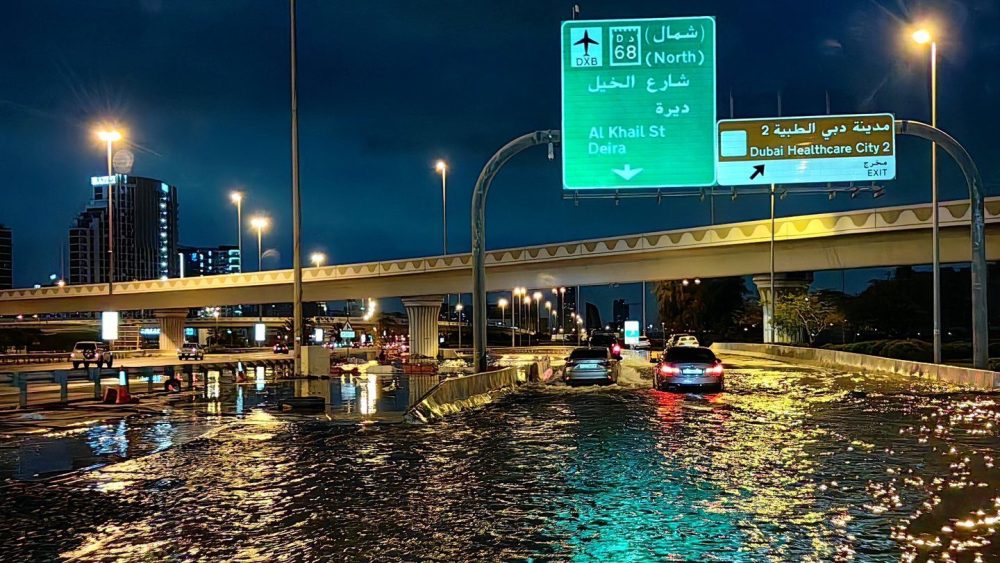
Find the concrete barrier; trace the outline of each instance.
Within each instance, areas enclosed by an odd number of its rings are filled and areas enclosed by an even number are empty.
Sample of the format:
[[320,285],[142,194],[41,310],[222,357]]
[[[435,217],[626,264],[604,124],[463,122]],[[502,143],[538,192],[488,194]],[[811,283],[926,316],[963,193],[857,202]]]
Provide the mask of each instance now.
[[766,344],[740,343],[714,343],[711,348],[722,355],[728,352],[772,359],[791,360],[802,363],[845,370],[867,371],[933,379],[966,386],[984,389],[1000,389],[1000,373],[993,371],[888,358],[834,350]]
[[431,388],[406,414],[406,420],[412,422],[424,422],[459,412],[464,409],[477,407],[487,404],[493,400],[496,391],[515,387],[518,383],[518,369],[514,367],[507,367],[492,371],[446,379]]

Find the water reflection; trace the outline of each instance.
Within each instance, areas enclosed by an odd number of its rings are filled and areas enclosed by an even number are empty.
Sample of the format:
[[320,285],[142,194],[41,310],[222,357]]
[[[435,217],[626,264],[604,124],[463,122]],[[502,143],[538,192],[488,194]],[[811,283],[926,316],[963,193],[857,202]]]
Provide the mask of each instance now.
[[[242,412],[203,439],[53,484],[10,485],[0,501],[0,550],[15,559],[204,560],[403,561],[586,560],[899,561],[991,560],[1000,556],[995,542],[1000,516],[1000,475],[995,467],[1000,409],[991,396],[936,394],[937,389],[889,379],[858,380],[856,375],[785,369],[750,361],[730,364],[729,392],[718,394],[672,394],[615,386],[597,389],[534,388],[504,397],[498,403],[429,425],[334,425],[325,421],[339,411],[369,421],[408,402],[418,383],[394,376],[352,376],[272,384],[259,393],[255,384],[229,385],[224,373],[217,401],[224,411]],[[260,407],[292,395],[324,396],[330,406],[322,416],[289,416]],[[147,441],[178,442],[175,424],[144,429]],[[114,453],[114,424],[98,442]]]

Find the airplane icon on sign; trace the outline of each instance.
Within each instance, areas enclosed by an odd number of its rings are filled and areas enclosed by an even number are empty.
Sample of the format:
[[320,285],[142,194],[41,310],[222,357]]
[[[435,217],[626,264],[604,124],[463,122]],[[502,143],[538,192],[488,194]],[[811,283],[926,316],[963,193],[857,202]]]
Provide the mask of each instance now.
[[585,55],[589,55],[589,49],[590,45],[598,45],[598,42],[589,37],[589,32],[585,29],[583,38],[574,43],[573,45],[584,45]]

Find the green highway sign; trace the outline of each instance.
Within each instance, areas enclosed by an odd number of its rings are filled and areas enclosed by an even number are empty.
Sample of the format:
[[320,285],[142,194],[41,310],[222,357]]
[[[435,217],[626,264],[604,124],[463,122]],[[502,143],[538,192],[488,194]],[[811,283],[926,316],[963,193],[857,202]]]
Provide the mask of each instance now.
[[628,20],[577,20],[564,22],[561,30],[563,185],[567,190],[649,188],[706,186],[715,184],[716,70],[716,41],[715,20],[711,17]]

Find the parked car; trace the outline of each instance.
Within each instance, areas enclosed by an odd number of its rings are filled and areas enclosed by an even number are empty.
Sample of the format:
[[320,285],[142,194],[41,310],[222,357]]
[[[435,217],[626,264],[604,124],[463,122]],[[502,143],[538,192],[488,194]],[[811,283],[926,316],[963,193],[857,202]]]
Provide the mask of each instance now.
[[567,359],[563,375],[563,379],[569,386],[601,384],[605,385],[616,383],[619,377],[620,367],[619,360],[613,357],[611,351],[605,347],[575,348]]
[[178,351],[178,359],[183,360],[187,359],[194,360],[204,360],[205,350],[197,343],[185,342]]
[[693,346],[674,346],[666,350],[663,357],[656,367],[654,374],[654,389],[661,390],[677,387],[708,387],[721,392],[724,387],[724,371],[722,363],[709,348]]
[[283,343],[278,343],[274,345],[272,350],[274,354],[289,354],[289,348],[287,344]]
[[70,360],[74,369],[78,369],[82,366],[86,369],[92,364],[99,368],[103,365],[109,368],[113,366],[114,355],[106,343],[95,341],[82,341],[75,344],[70,356]]

